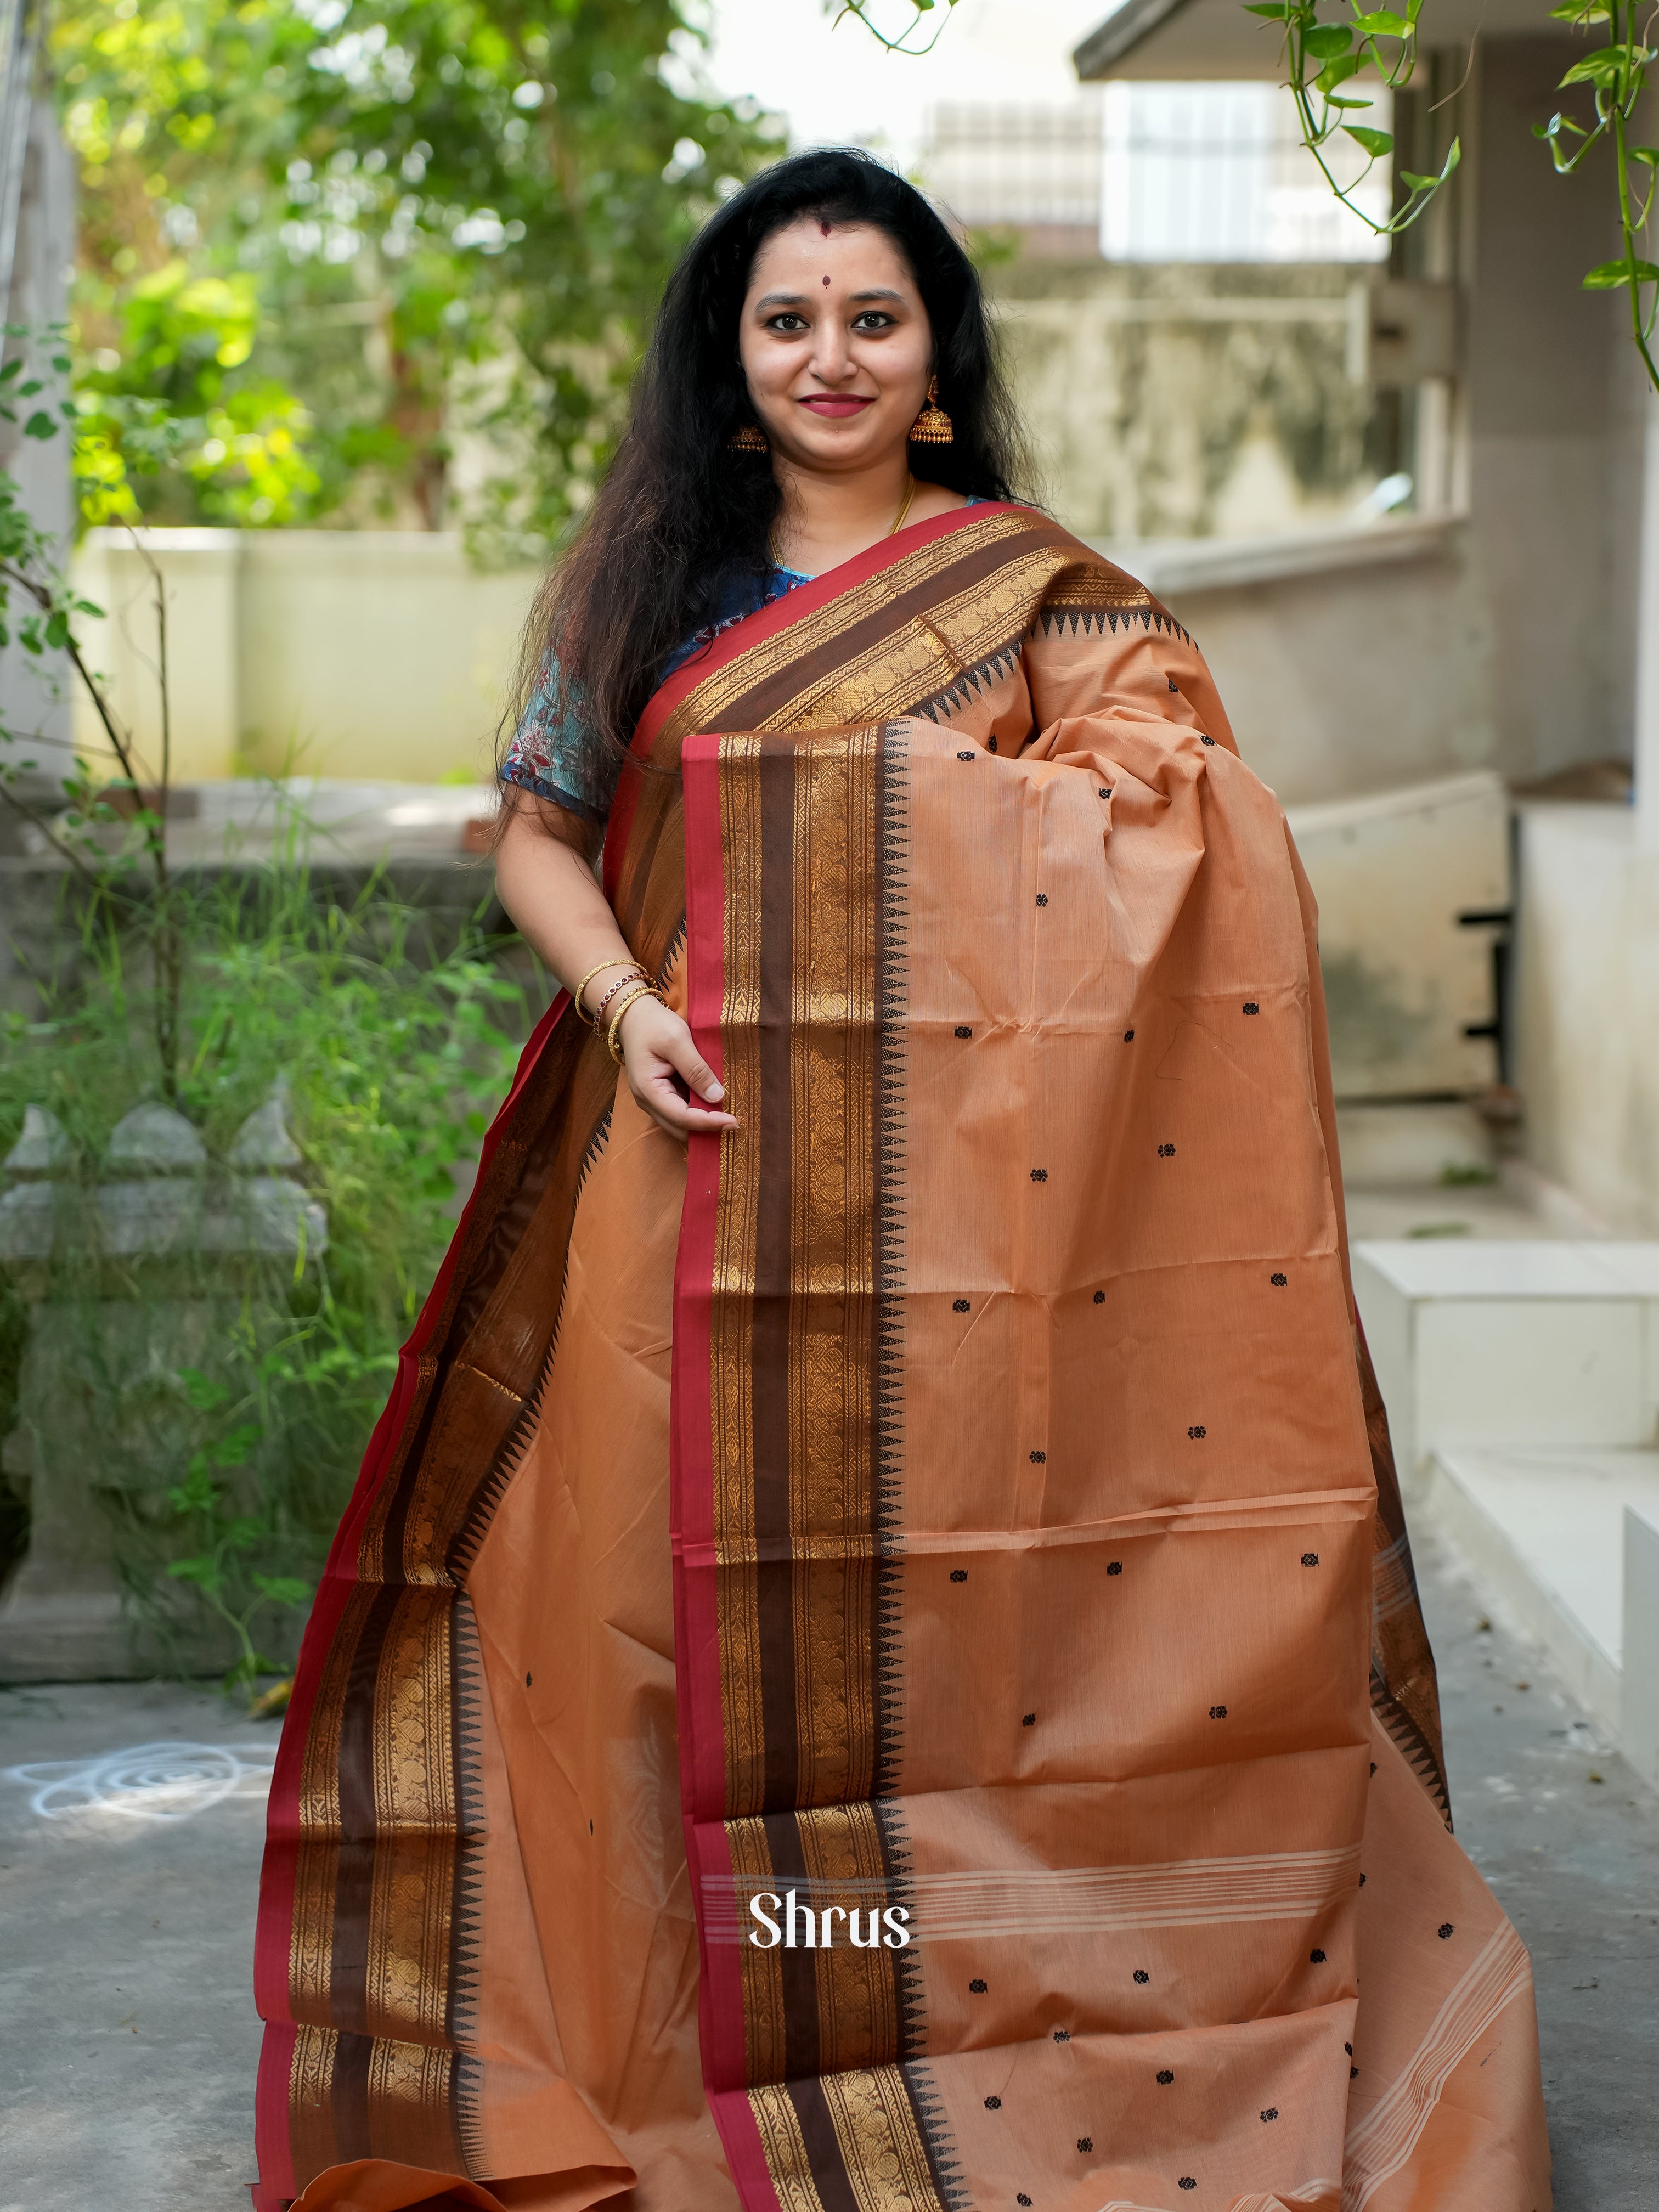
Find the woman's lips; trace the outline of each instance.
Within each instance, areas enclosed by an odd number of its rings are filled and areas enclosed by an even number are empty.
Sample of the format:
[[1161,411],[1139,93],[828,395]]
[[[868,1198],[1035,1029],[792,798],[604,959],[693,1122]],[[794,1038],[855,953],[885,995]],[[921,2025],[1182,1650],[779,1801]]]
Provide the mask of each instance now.
[[873,404],[872,398],[848,395],[818,395],[805,398],[799,404],[818,416],[831,419],[841,419],[854,415]]

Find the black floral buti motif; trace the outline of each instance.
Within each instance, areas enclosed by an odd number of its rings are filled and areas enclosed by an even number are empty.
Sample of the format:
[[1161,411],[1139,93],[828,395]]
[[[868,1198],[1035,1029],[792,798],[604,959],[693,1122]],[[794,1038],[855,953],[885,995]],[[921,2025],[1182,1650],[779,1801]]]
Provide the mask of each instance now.
[[1455,1931],[1453,1923],[1448,1922],[1441,1923],[1437,1931],[1438,1936],[1443,1941],[1449,1938]]
[[1070,2041],[1070,2032],[1063,2028],[1058,2028],[1053,2032],[1053,2040],[1057,2044],[1063,2044]]
[[957,1298],[953,1301],[952,1310],[958,1313],[967,1313],[969,1310],[969,1301],[964,1298]]
[[971,1039],[973,1033],[971,1025],[959,1024],[955,1027],[954,1033],[955,1036],[959,1039]]
[[1001,2108],[1001,2100],[1000,2096],[991,2095],[985,2098],[984,2102],[984,2108],[989,2111],[996,2111]]
[[1176,1146],[1172,1143],[1159,1144],[1157,1155],[1161,1158],[1173,1158],[1176,1154]]
[[1276,2120],[1279,2116],[1278,2108],[1269,2107],[1261,2110],[1259,2118],[1263,2124]]
[[994,755],[999,752],[999,739],[995,734],[992,734],[988,740],[988,750]]
[[1150,1976],[1147,1971],[1144,1969],[1139,1968],[1133,1971],[1133,1979],[1136,1984],[1144,1985],[1148,1984],[1150,1980]]
[[1039,1449],[1032,1449],[1029,1455],[1030,1462],[1035,1465],[1040,1465],[1046,1464],[1047,1455],[1046,1451]]
[[1123,1042],[1128,1042],[1133,1041],[1135,1033],[1133,1027],[1123,1033]]
[[1228,1707],[1223,1704],[1212,1706],[1209,1710],[1209,1717],[1214,1719],[1226,1718],[1228,1712]]
[[1031,2207],[1033,2200],[1030,2197],[1023,2192],[1018,2192],[1016,2196],[1016,2205],[1022,2207]]
[[988,1983],[983,1978],[975,1978],[970,1980],[969,1986],[971,1994],[985,1994],[988,1990]]
[[968,1578],[968,1571],[964,1569],[959,1569],[951,1571],[950,1578],[952,1583],[964,1583]]
[[1301,1555],[1301,1564],[1304,1568],[1316,1567],[1319,1565],[1319,1553],[1313,1552],[1307,1552]]
[[1158,2071],[1156,2077],[1158,2084],[1161,2086],[1168,2086],[1173,2083],[1175,2077],[1173,2070],[1166,2069]]
[[1093,1295],[1093,1303],[1097,1305],[1105,1303],[1105,1294],[1103,1290],[1097,1290]]
[[1098,794],[1103,799],[1109,799],[1111,794],[1111,787],[1100,787]]
[[1216,741],[1206,733],[1200,732],[1200,742],[1206,746],[1213,746]]
[[1046,908],[1048,903],[1048,895],[1042,893],[1038,893],[1036,897],[1036,904],[1040,908]]
[[[1177,2185],[1180,2189],[1189,2191],[1195,2191],[1197,2185],[1195,2179],[1192,2177],[1181,2177]],[[1213,742],[1206,738],[1205,743]]]
[[1035,1183],[1045,1183],[1048,1179],[1048,1170],[1035,1168],[1030,1171],[1030,1178]]
[[1079,2153],[1088,2154],[1092,2153],[1093,2146],[1092,2138],[1085,2136],[1077,2139],[1077,2148]]
[[1242,1009],[1243,1013],[1247,1016],[1252,1016],[1258,1015],[1260,1012],[1259,1003],[1253,1000],[1243,1002]]
[[1034,1711],[1024,1715],[1022,1719],[1022,1726],[1028,1728],[1034,1727],[1036,1721],[1036,1715]]
[[1115,1560],[1109,1563],[1106,1571],[1109,1576],[1117,1576],[1122,1573],[1122,1562]]
[[1203,1440],[1206,1434],[1206,1427],[1202,1425],[1190,1425],[1187,1432],[1189,1439],[1195,1440]]
[[1283,1287],[1287,1286],[1288,1276],[1281,1272],[1275,1272],[1270,1277],[1270,1284],[1275,1287]]
[[971,763],[975,757],[973,749],[965,749],[958,751],[957,757],[959,762]]
[[1325,1963],[1327,1955],[1323,1949],[1316,1948],[1310,1953],[1310,1962],[1316,1965]]

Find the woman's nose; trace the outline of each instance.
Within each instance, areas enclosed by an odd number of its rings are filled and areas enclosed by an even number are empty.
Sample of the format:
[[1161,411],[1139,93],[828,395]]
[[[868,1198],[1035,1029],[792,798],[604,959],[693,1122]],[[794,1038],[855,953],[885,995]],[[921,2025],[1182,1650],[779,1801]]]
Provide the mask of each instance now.
[[846,333],[837,320],[821,325],[816,335],[811,364],[814,372],[824,383],[837,383],[844,380],[854,368]]

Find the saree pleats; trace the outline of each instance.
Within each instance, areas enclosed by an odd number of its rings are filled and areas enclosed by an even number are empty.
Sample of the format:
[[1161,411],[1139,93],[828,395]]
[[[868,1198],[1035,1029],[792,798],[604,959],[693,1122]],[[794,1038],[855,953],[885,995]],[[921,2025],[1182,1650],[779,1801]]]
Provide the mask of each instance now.
[[566,1015],[544,1025],[487,1146],[478,1190],[410,1347],[319,1596],[274,1788],[260,1936],[262,2207],[356,2203],[368,2172],[415,2171],[388,2203],[434,2203],[462,2175],[484,2203],[659,2212],[965,2212],[971,2207],[1544,2212],[1549,2189],[1526,1954],[1449,1833],[1434,1685],[1382,1413],[1349,1292],[1312,906],[1276,803],[1241,764],[1193,642],[1141,587],[1030,513],[985,507],[915,529],[728,631],[652,702],[607,841],[606,885],[625,930],[725,1081],[738,1130],[678,1151]]

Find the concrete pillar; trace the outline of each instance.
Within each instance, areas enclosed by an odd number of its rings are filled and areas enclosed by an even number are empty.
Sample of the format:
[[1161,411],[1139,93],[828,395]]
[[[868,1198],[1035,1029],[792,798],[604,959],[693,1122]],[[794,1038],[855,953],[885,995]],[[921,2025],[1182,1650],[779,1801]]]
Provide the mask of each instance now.
[[1642,485],[1635,634],[1634,752],[1638,850],[1647,854],[1659,854],[1659,396],[1648,392],[1644,412]]
[[[30,338],[4,342],[5,357],[22,355],[49,385],[40,401],[67,396],[67,383],[41,367],[52,348],[44,333],[67,316],[67,283],[75,251],[74,168],[49,102],[36,100],[30,115],[9,296],[0,319],[29,326]],[[60,651],[32,657],[15,640],[18,620],[28,610],[15,592],[10,621],[15,641],[0,652],[0,720],[30,742],[10,748],[14,759],[33,758],[38,765],[29,785],[37,802],[52,803],[73,766],[68,657]],[[0,466],[15,478],[31,517],[57,542],[59,562],[67,566],[72,531],[71,444],[66,424],[48,441],[23,436],[24,406],[16,424],[0,422]]]

